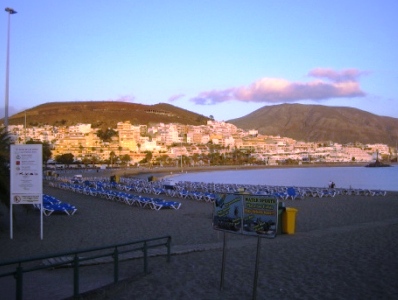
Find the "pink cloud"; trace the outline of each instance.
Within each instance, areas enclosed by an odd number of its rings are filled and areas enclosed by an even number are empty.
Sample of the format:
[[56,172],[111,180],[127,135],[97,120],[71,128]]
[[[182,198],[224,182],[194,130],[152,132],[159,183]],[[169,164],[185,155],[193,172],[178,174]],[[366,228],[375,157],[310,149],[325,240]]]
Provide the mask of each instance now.
[[173,102],[185,96],[185,94],[179,94],[171,96],[168,100],[169,102]]
[[234,94],[234,90],[236,89],[228,89],[220,91],[214,90],[200,93],[199,95],[194,98],[190,99],[197,104],[205,105],[208,104],[214,104],[231,100],[235,100]]
[[317,68],[312,70],[307,74],[310,76],[320,78],[325,78],[335,82],[356,81],[362,75],[366,74],[368,72],[361,71],[354,69],[348,69],[340,71],[336,71],[331,69],[321,68]]
[[190,100],[201,105],[209,105],[234,100],[246,102],[261,102],[268,103],[291,102],[302,100],[312,100],[319,101],[334,98],[340,98],[361,97],[365,95],[357,81],[358,77],[364,73],[354,69],[343,70],[339,72],[328,69],[315,69],[309,72],[310,77],[325,78],[329,81],[319,79],[308,82],[291,82],[285,79],[273,78],[264,78],[260,79],[248,86],[238,87],[221,90],[215,90],[203,92]]

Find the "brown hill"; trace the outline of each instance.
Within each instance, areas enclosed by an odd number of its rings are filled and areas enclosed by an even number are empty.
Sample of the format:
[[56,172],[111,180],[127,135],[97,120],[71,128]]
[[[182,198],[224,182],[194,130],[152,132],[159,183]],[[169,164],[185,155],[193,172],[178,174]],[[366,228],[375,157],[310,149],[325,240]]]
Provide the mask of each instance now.
[[252,129],[256,129],[259,133],[267,135],[279,135],[303,141],[331,141],[345,144],[357,142],[364,143],[383,143],[395,147],[398,137],[398,119],[389,117],[378,116],[358,109],[346,107],[332,107],[317,105],[283,104],[282,105],[266,106],[240,118],[227,121],[233,124],[240,128],[247,130]]
[[[303,141],[331,141],[345,144],[354,142],[367,143],[383,143],[395,147],[398,140],[398,119],[389,117],[378,116],[358,109],[346,107],[332,107],[317,105],[284,104],[272,106],[266,106],[240,118],[227,121],[245,130],[254,129],[265,135],[278,135],[292,138]],[[9,118],[9,125],[25,124],[25,116],[27,126],[50,125],[75,125],[79,123],[91,123],[94,128],[115,128],[118,121],[130,121],[132,125],[158,123],[175,123],[195,125],[204,125],[210,118],[164,103],[149,105],[123,102],[101,101],[86,101],[84,102],[54,102],[40,105],[14,115]]]
[[57,126],[62,125],[68,126],[75,125],[79,123],[91,123],[93,128],[115,128],[118,122],[130,121],[132,125],[158,123],[176,123],[196,125],[201,125],[205,124],[209,118],[165,103],[161,103],[153,105],[146,105],[133,103],[104,101],[87,101],[83,102],[56,102],[43,104],[32,108],[14,115],[9,118],[9,125],[21,124],[25,124],[25,116],[27,126],[49,125],[53,125]]

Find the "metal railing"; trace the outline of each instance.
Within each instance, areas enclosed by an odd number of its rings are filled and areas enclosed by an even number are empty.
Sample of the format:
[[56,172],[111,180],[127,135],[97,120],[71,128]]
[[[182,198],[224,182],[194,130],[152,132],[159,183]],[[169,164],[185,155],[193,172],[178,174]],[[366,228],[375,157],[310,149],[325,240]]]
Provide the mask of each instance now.
[[[155,238],[141,240],[106,246],[71,251],[60,253],[26,258],[0,263],[0,268],[7,268],[11,271],[0,273],[0,277],[14,276],[16,283],[16,300],[23,300],[23,275],[24,273],[64,266],[70,266],[73,271],[73,297],[78,298],[80,294],[79,279],[79,268],[82,262],[93,260],[103,259],[110,257],[109,262],[113,261],[114,269],[113,275],[114,283],[119,282],[119,263],[121,255],[139,251],[143,251],[144,265],[144,273],[148,275],[148,250],[152,248],[158,248],[164,246],[167,248],[167,262],[170,262],[171,250],[171,236],[164,236]],[[44,265],[42,264],[31,266],[29,264],[37,261],[47,261]],[[15,266],[15,270],[11,270]],[[85,256],[81,256],[83,253]]]

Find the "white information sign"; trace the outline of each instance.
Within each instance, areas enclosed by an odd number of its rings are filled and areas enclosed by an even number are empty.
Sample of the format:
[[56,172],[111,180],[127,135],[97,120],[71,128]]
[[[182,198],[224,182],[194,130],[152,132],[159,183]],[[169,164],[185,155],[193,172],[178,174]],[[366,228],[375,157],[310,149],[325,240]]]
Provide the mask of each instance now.
[[[10,201],[11,239],[12,237],[12,206],[18,204],[38,204],[42,208],[43,178],[42,161],[42,144],[25,144],[23,145],[11,145],[10,154],[10,181],[11,185],[10,192]],[[42,210],[41,208],[41,239],[42,237]]]

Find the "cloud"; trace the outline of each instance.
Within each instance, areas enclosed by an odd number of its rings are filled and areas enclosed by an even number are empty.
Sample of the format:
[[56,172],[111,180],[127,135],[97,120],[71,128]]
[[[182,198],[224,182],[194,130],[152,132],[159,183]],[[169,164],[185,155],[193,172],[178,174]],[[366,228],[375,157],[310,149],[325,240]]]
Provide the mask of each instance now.
[[231,100],[234,100],[234,94],[235,89],[225,89],[227,90],[218,91],[216,90],[204,92],[200,93],[197,97],[191,99],[191,101],[196,102],[194,103],[204,105],[209,104],[214,104]]
[[168,100],[169,102],[173,102],[179,99],[180,98],[184,97],[186,95],[184,94],[179,94],[171,96]]
[[367,74],[367,72],[361,71],[354,69],[348,69],[340,71],[336,71],[331,69],[322,68],[319,68],[312,70],[307,74],[310,76],[320,78],[325,78],[335,82],[357,81],[360,76],[366,74]]
[[317,101],[326,100],[332,98],[339,98],[362,97],[366,95],[361,89],[357,79],[365,73],[354,69],[349,69],[341,71],[336,71],[329,69],[323,69],[319,68],[310,71],[308,75],[318,79],[308,82],[291,82],[285,79],[273,78],[264,78],[260,79],[248,86],[230,88],[223,90],[215,90],[203,92],[190,100],[200,105],[210,105],[233,100],[245,102],[272,103],[289,102],[293,102],[301,100],[313,100]]
[[120,97],[116,99],[112,99],[111,101],[122,102],[133,102],[135,101],[135,97],[130,95],[123,95],[125,96],[120,96]]

